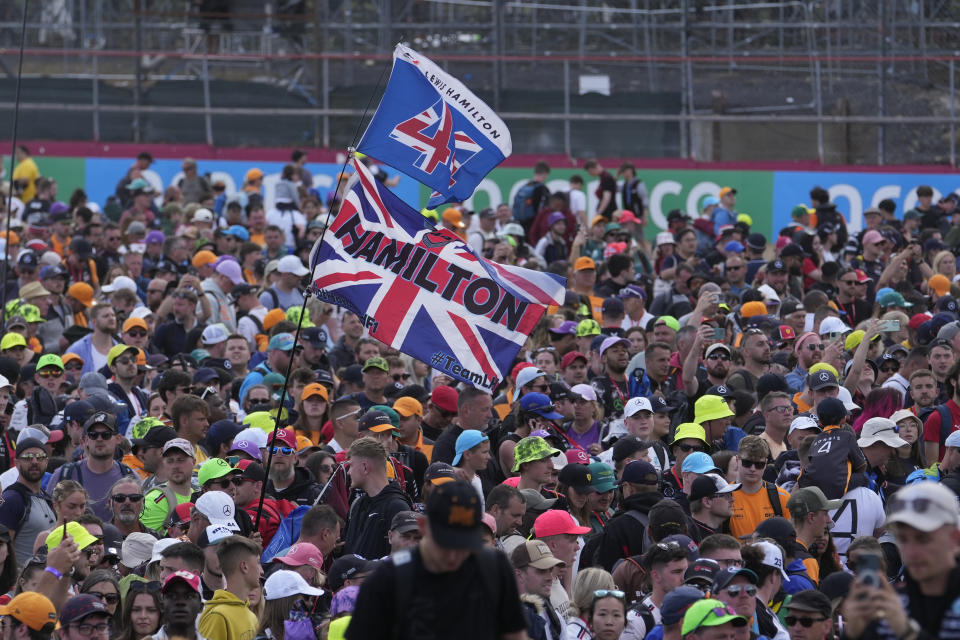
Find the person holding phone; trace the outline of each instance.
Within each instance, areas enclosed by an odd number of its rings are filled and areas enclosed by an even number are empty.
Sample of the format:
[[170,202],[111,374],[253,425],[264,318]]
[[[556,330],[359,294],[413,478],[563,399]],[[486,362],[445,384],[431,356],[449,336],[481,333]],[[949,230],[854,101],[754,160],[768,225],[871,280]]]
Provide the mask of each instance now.
[[921,637],[940,637],[941,629],[952,629],[960,623],[960,570],[957,566],[956,554],[960,549],[960,530],[957,525],[960,514],[955,494],[938,483],[924,482],[904,487],[889,500],[886,525],[895,537],[905,569],[905,580],[897,591],[884,579],[872,579],[874,572],[860,570],[841,609],[845,625],[844,637],[853,640],[870,640],[883,637],[896,637],[907,640],[915,640]]

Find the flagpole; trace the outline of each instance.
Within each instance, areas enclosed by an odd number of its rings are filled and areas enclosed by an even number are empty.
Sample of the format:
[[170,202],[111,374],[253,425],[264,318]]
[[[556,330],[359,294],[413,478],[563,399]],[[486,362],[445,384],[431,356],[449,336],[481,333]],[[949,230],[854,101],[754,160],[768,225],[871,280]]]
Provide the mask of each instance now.
[[[292,354],[285,375],[271,438],[271,446],[267,446],[267,460],[264,472],[265,479],[262,485],[259,497],[256,518],[254,524],[254,532],[258,531],[262,513],[262,509],[269,477],[269,472],[272,462],[276,434],[280,428],[280,421],[285,400],[289,380],[292,372],[294,358]],[[334,194],[338,194],[347,165],[354,156],[361,128],[374,99],[383,83],[386,72],[392,65],[393,60],[392,55],[386,62],[358,122],[351,144],[347,148],[347,154],[339,173]],[[300,337],[303,319],[306,311],[307,302],[311,295],[311,285],[303,293],[303,302],[298,320],[291,354],[295,353]],[[321,245],[326,232],[329,225],[325,225],[317,242]],[[312,282],[313,269],[310,273]]]

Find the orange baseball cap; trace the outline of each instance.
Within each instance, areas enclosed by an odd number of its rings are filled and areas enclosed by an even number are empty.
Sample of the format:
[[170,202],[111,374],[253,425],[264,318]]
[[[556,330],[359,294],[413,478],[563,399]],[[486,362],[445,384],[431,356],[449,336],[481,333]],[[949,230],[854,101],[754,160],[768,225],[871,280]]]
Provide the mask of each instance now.
[[393,405],[393,409],[404,418],[410,417],[410,416],[415,414],[421,417],[423,416],[423,408],[421,403],[413,397],[405,396],[397,399]]
[[269,311],[265,316],[262,323],[264,329],[268,331],[280,321],[286,320],[286,314],[283,309],[276,308]]
[[148,328],[146,322],[142,318],[130,317],[125,320],[122,326],[122,332],[125,333],[129,331],[133,328],[139,327],[146,331]]
[[945,275],[937,273],[931,277],[928,282],[929,287],[933,290],[940,296],[943,296],[950,292],[950,280]]
[[301,394],[301,401],[304,401],[308,398],[315,395],[321,396],[323,400],[327,402],[329,401],[329,397],[327,389],[321,383],[311,383],[305,387]]
[[446,222],[460,229],[464,229],[465,225],[462,220],[462,213],[457,209],[453,208],[449,208],[442,212],[442,219]]
[[206,250],[196,252],[192,260],[192,264],[195,268],[199,268],[201,266],[216,263],[217,257],[213,252]]
[[94,291],[91,285],[84,282],[78,282],[70,286],[67,291],[68,295],[76,300],[86,307],[90,307],[94,306]]
[[584,256],[577,259],[574,264],[574,271],[589,270],[596,270],[596,265],[593,259],[589,257]]
[[65,367],[69,362],[76,360],[82,364],[80,365],[85,364],[85,361],[78,355],[74,353],[66,353],[61,357],[61,361]]
[[250,182],[259,179],[263,177],[263,172],[258,168],[251,168],[246,172],[245,177],[245,182]]
[[755,301],[751,301],[742,305],[740,313],[742,318],[748,318],[760,315],[767,315],[767,310],[766,306],[763,302]]
[[[20,241],[19,235],[14,231],[11,230],[9,233],[9,245],[19,245]],[[7,231],[0,231],[0,238],[7,238]]]

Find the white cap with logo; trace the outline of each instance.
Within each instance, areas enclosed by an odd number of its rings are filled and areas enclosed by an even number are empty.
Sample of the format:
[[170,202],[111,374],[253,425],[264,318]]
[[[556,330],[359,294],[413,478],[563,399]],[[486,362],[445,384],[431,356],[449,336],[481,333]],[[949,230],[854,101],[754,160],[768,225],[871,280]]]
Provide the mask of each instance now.
[[958,508],[957,497],[951,490],[935,482],[924,481],[904,487],[891,497],[888,503],[886,525],[904,524],[924,532],[931,532],[945,526],[960,527],[960,508]]

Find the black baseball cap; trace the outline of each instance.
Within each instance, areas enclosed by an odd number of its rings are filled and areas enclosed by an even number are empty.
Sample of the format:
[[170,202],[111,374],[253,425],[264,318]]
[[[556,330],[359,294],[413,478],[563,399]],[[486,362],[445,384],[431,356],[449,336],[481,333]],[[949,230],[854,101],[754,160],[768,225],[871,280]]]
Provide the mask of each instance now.
[[726,587],[735,577],[740,576],[747,578],[754,585],[758,584],[759,579],[756,573],[749,569],[741,567],[730,567],[722,569],[714,575],[713,590],[714,592]]
[[766,272],[769,273],[777,271],[782,272],[786,272],[787,270],[785,265],[782,260],[778,259],[769,261],[766,265]]
[[239,298],[241,296],[250,294],[256,291],[255,287],[247,283],[242,283],[238,285],[235,285],[231,292],[231,296],[235,299]]
[[142,439],[134,439],[131,443],[135,446],[148,448],[155,447],[160,448],[169,441],[177,437],[176,431],[172,428],[168,426],[154,426],[149,429]]
[[839,384],[836,376],[831,372],[827,370],[822,370],[807,376],[807,386],[812,390],[816,391],[828,388],[839,387]]
[[355,554],[348,554],[336,559],[332,564],[328,573],[326,582],[330,589],[335,592],[340,590],[343,586],[346,580],[361,574],[369,573],[375,565],[375,563]]
[[591,473],[587,465],[581,464],[566,464],[560,471],[558,477],[558,481],[566,486],[574,488],[579,493],[595,493],[597,489],[593,486]]
[[116,418],[113,414],[102,411],[96,413],[89,417],[83,425],[84,434],[85,433],[95,426],[99,424],[106,426],[111,430],[116,431]]
[[775,516],[761,521],[755,528],[754,535],[758,538],[769,538],[773,540],[789,551],[793,549],[793,544],[796,540],[796,531],[794,526],[790,521],[785,518]]
[[482,510],[479,497],[472,485],[462,481],[452,481],[439,486],[429,496],[426,506],[426,513],[432,538],[439,547],[449,549],[466,549],[475,550],[483,547],[482,524]]
[[688,583],[712,585],[715,577],[721,568],[717,561],[709,558],[699,558],[690,564],[684,574],[684,582]]
[[97,410],[88,402],[84,400],[79,400],[69,403],[64,409],[64,416],[65,420],[78,422],[83,425],[89,417]]
[[626,465],[623,470],[621,481],[633,484],[646,485],[657,485],[659,481],[659,476],[652,464],[643,460],[633,460]]
[[266,474],[263,466],[256,461],[248,460],[242,460],[238,462],[237,467],[242,470],[242,472],[239,477],[242,479],[246,479],[256,481],[266,481]]
[[324,348],[327,346],[328,336],[326,329],[319,327],[310,327],[305,329],[301,333],[301,338],[303,342],[308,343],[315,348]]

